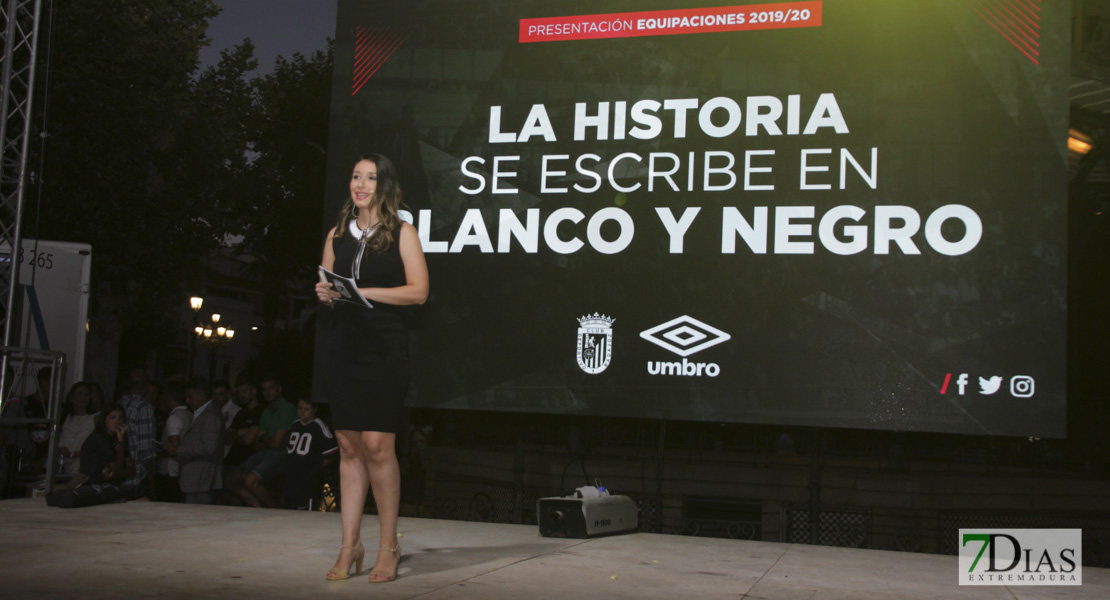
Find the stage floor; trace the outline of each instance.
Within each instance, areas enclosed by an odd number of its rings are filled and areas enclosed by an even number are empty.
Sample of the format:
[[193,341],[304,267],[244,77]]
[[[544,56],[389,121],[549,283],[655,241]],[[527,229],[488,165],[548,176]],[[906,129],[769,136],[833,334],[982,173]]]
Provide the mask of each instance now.
[[[1110,569],[1084,568],[1082,587],[958,587],[955,557],[947,556],[649,534],[635,534],[586,540],[542,538],[534,526],[402,518],[400,524],[404,552],[399,579],[389,584],[370,585],[365,575],[336,583],[322,578],[338,554],[339,514],[140,502],[74,509],[49,508],[42,499],[0,500],[0,595],[4,598],[189,598],[230,599],[339,598],[503,599],[652,598],[680,599],[741,598],[780,599],[971,598],[982,599],[1110,598]],[[376,517],[366,516],[363,530],[368,536],[376,531]]]

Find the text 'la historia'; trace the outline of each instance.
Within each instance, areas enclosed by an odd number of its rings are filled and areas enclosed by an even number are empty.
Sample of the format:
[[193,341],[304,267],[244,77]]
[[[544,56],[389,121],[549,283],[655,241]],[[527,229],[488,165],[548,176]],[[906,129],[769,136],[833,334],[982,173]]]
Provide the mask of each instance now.
[[[851,182],[863,191],[878,190],[880,149],[874,146],[854,153],[847,148],[805,148],[788,154],[769,147],[738,152],[711,148],[679,154],[663,151],[624,151],[608,157],[586,150],[574,157],[569,154],[536,154],[530,147],[560,141],[546,104],[534,104],[518,127],[505,123],[503,106],[490,106],[488,139],[490,149],[524,143],[530,146],[528,153],[465,157],[459,163],[463,183],[456,188],[464,195],[520,195],[522,155],[526,154],[539,170],[538,188],[528,192],[546,199],[572,194],[591,194],[610,190],[619,194],[635,194],[744,191],[751,192],[846,190]],[[968,253],[980,243],[984,227],[973,208],[948,202],[922,215],[916,208],[895,203],[867,208],[850,204],[835,206],[799,206],[795,199],[789,206],[721,206],[715,229],[721,234],[720,253],[735,254],[739,246],[754,254],[814,254],[818,247],[836,255],[889,254],[894,247],[904,255],[921,254],[922,246],[949,257]],[[583,143],[687,138],[696,132],[711,138],[758,137],[768,143],[783,136],[808,136],[824,132],[847,137],[851,132],[835,94],[830,92],[805,100],[799,93],[785,96],[749,96],[740,101],[728,97],[651,99],[575,104],[571,141]],[[431,210],[422,210],[406,219],[416,224],[426,252],[460,253],[470,248],[482,253],[537,252],[544,247],[558,254],[571,254],[587,248],[602,254],[619,254],[632,244],[637,229],[631,215],[620,207],[606,206],[589,215],[577,208],[548,204],[542,215],[537,207],[520,212],[506,208],[465,209],[450,240],[431,238]],[[654,207],[672,254],[683,253],[686,236],[703,207],[686,205],[676,212],[672,195],[665,206]],[[789,154],[797,166],[797,187],[776,174],[776,161]],[[959,227],[945,227],[948,221],[960,222]]]

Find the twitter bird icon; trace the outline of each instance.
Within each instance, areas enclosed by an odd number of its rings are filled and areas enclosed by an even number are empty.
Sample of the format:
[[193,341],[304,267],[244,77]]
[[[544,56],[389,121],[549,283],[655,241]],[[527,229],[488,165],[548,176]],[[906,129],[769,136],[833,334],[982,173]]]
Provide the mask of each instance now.
[[999,376],[993,376],[988,379],[979,376],[979,381],[980,393],[983,395],[991,395],[999,391],[1003,377]]

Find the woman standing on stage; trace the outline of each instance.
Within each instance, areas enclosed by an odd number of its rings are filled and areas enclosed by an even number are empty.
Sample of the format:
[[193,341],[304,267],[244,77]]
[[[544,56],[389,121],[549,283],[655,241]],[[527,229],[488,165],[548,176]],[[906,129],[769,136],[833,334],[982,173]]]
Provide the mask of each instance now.
[[409,360],[407,322],[412,305],[423,304],[428,296],[429,278],[424,256],[415,227],[399,219],[401,192],[395,168],[389,159],[374,153],[356,162],[350,181],[350,194],[324,244],[322,267],[355,280],[359,292],[374,308],[337,300],[340,296],[331,283],[316,283],[316,295],[331,308],[320,314],[313,399],[329,403],[340,452],[340,483],[342,540],[339,558],[326,575],[327,579],[348,579],[351,572],[361,573],[365,550],[360,538],[362,512],[368,489],[372,490],[380,521],[380,540],[376,560],[368,578],[372,584],[395,580],[401,556],[396,530],[400,497],[400,473],[395,451],[395,440],[409,377]]

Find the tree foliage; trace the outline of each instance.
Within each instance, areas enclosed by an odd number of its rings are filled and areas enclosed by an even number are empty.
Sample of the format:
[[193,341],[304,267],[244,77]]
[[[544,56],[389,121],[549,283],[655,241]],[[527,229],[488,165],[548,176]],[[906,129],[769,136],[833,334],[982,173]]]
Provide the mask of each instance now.
[[323,179],[331,52],[279,61],[272,73],[259,75],[250,40],[223,52],[219,64],[201,69],[198,51],[207,44],[207,25],[220,10],[213,0],[63,0],[55,3],[50,50],[44,54],[45,89],[36,114],[44,115],[37,203],[32,195],[23,236],[87,243],[93,246],[88,375],[110,385],[115,380],[115,358],[125,333],[131,347],[124,354],[139,356],[167,340],[183,300],[206,275],[205,259],[220,251],[233,236],[245,236],[244,249],[260,256],[264,281],[314,262],[318,249],[297,257],[301,244],[287,244],[305,234],[317,235]]
[[256,217],[247,223],[244,249],[257,257],[251,273],[262,282],[266,293],[264,312],[267,333],[274,331],[273,324],[280,311],[279,301],[287,285],[300,286],[307,293],[316,276],[312,269],[318,263],[322,241],[318,235],[321,228],[322,194],[325,187],[328,108],[331,79],[331,47],[327,52],[315,52],[309,58],[297,53],[289,60],[279,56],[272,71],[257,80],[259,133],[254,149],[259,155],[252,165],[255,185],[244,213]]

